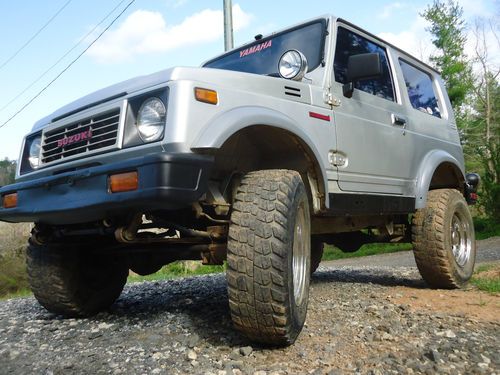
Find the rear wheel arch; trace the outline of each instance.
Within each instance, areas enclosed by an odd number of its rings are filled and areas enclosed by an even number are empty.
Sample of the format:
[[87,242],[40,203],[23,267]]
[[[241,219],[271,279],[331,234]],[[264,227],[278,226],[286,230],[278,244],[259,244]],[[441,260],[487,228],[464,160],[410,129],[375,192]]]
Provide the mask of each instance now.
[[417,177],[416,196],[416,209],[424,208],[426,206],[428,193],[431,190],[447,188],[455,189],[463,193],[465,180],[464,172],[459,163],[453,156],[442,150],[436,150],[423,159],[419,173]]

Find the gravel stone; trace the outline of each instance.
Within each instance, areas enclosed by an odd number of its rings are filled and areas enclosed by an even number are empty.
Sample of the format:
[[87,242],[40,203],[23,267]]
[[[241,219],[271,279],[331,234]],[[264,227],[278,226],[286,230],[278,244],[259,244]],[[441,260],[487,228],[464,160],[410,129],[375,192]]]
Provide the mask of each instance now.
[[321,266],[312,279],[308,315],[305,328],[295,344],[287,348],[257,347],[233,330],[228,304],[225,275],[219,274],[156,282],[128,284],[117,302],[107,311],[89,319],[65,319],[47,312],[31,297],[0,301],[0,374],[25,374],[204,374],[221,375],[232,374],[275,375],[298,374],[437,374],[500,374],[500,340],[499,323],[469,318],[466,314],[461,316],[422,310],[415,311],[412,306],[395,302],[397,298],[410,298],[419,289],[426,288],[415,267],[349,266]]
[[250,346],[240,347],[239,351],[242,356],[248,356],[253,352],[253,348]]
[[197,359],[197,355],[195,351],[191,350],[189,350],[187,354],[188,359],[191,360],[195,360]]

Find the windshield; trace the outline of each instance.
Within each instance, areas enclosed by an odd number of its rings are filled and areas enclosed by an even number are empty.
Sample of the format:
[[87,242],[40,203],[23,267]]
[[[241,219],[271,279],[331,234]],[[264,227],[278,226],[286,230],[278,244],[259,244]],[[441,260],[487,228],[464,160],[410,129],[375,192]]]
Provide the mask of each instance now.
[[308,63],[308,72],[314,70],[322,63],[323,57],[324,40],[326,28],[326,20],[319,20],[299,27],[294,29],[275,34],[234,51],[206,63],[204,67],[245,72],[266,75],[278,75],[278,62],[283,53],[291,49],[295,49],[301,52],[306,56]]

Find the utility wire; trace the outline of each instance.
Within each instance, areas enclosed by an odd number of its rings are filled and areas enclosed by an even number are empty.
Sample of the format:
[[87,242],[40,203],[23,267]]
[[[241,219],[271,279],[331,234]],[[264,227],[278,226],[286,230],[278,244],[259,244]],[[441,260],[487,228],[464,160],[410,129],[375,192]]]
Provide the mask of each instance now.
[[0,70],[16,57],[19,53],[23,50],[53,21],[73,0],[68,0],[39,30],[35,32],[35,34],[26,41],[19,49],[0,65]]
[[74,64],[87,51],[95,44],[112,25],[116,22],[135,1],[136,0],[131,0],[125,7],[108,25],[79,55],[73,60],[53,79],[45,86],[34,96],[23,106],[8,119],[0,125],[0,129],[6,125],[26,108],[36,99]]
[[12,99],[0,108],[0,112],[1,112],[20,97],[25,93],[37,83],[50,71],[57,65],[67,56],[74,50],[94,32],[104,21],[108,19],[110,15],[114,13],[119,6],[127,0],[121,0],[108,14],[85,35],[71,48],[65,53],[52,65],[46,70],[34,81]]

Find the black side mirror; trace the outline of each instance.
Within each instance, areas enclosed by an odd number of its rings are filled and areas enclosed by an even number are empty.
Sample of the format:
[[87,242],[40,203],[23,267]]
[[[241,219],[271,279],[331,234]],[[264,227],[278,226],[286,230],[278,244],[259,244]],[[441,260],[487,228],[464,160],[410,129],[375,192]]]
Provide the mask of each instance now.
[[349,56],[347,64],[347,78],[348,82],[343,85],[343,95],[346,97],[351,98],[354,90],[354,84],[358,81],[368,79],[378,78],[382,76],[382,66],[379,54],[377,53],[365,53],[363,54],[353,55]]

